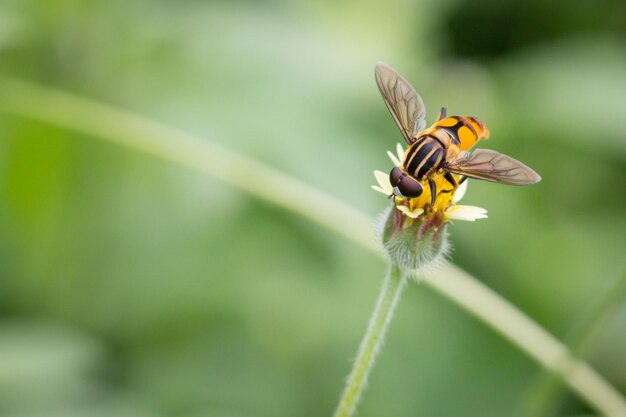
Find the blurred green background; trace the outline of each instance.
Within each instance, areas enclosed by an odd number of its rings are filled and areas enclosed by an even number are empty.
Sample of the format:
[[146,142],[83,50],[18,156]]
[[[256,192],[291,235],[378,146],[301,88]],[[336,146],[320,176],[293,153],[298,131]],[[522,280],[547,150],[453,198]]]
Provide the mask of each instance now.
[[[544,177],[539,186],[516,188],[472,181],[464,202],[489,209],[489,220],[452,225],[453,259],[573,347],[582,348],[585,358],[616,387],[626,391],[625,211],[626,151],[626,3],[619,1],[571,2],[520,1],[291,1],[3,0],[0,4],[0,73],[97,99],[183,129],[253,157],[320,188],[374,217],[389,203],[369,189],[373,170],[391,168],[385,152],[401,139],[376,89],[372,72],[376,61],[385,60],[406,75],[422,93],[431,123],[441,104],[451,113],[479,116],[491,129],[491,139],[485,145],[526,162]],[[257,200],[214,179],[126,148],[40,122],[0,113],[0,416],[172,416],[195,417],[328,416],[333,412],[386,268],[383,262],[363,249],[287,211]],[[358,416],[537,416],[592,415],[588,407],[548,378],[535,362],[463,311],[424,286],[413,285],[405,292]]]

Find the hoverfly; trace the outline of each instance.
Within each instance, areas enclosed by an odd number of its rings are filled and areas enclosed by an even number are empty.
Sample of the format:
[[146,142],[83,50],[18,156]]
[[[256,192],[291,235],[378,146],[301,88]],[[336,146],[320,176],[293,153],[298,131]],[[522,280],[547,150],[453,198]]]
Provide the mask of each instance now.
[[[481,138],[488,136],[488,130],[481,121],[474,117],[458,116],[447,117],[446,107],[442,108],[436,123],[426,130],[425,107],[421,98],[407,80],[391,67],[383,63],[377,63],[375,70],[376,82],[386,105],[408,145],[401,167],[394,167],[390,173],[390,181],[394,189],[394,195],[400,194],[409,198],[417,197],[423,193],[423,181],[427,180],[431,193],[431,205],[434,205],[437,192],[434,179],[441,175],[451,184],[452,189],[441,192],[452,192],[468,177],[504,184],[517,185],[527,185],[539,182],[541,178],[536,172],[524,164],[508,156],[492,150],[478,149],[471,152],[465,151]],[[458,182],[452,174],[458,174],[462,177]]]

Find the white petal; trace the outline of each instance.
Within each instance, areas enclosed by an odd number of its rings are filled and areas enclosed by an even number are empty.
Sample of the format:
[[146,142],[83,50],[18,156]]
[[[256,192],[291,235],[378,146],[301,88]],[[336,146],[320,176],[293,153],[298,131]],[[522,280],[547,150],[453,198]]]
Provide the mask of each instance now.
[[424,212],[424,210],[420,208],[416,209],[412,212],[408,207],[403,205],[400,205],[395,207],[407,216],[412,218],[416,218]]
[[454,195],[453,200],[455,203],[461,200],[465,194],[467,189],[468,184],[469,180],[465,180],[457,189]]
[[380,187],[375,185],[372,185],[371,188],[376,191],[381,193],[387,196],[391,195],[390,194]]
[[385,174],[384,172],[376,170],[374,173],[376,179],[380,187],[383,191],[383,193],[387,195],[391,195],[393,192],[393,188],[390,183],[388,174]]
[[400,143],[397,143],[396,148],[396,152],[398,156],[398,160],[401,161],[403,160],[405,151],[403,147]]
[[474,206],[456,205],[447,210],[445,214],[448,219],[470,221],[474,221],[480,219],[487,218],[487,210],[479,207]]
[[401,164],[400,160],[396,157],[397,156],[390,151],[387,151],[387,154],[390,159],[394,165],[394,166],[399,167]]

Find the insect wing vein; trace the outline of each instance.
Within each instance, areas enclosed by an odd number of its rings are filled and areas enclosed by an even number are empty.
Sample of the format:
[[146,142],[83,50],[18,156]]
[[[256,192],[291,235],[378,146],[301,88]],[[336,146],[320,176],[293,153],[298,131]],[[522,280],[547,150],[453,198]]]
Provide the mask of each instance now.
[[375,77],[380,92],[387,107],[408,144],[413,143],[415,134],[424,127],[425,117],[425,107],[421,98],[407,80],[391,67],[383,63],[377,63],[375,71]]
[[492,150],[484,149],[479,149],[472,152],[461,152],[455,160],[446,162],[446,170],[457,174],[498,183],[513,185],[527,185],[539,182],[541,178],[536,172],[524,164],[508,156]]

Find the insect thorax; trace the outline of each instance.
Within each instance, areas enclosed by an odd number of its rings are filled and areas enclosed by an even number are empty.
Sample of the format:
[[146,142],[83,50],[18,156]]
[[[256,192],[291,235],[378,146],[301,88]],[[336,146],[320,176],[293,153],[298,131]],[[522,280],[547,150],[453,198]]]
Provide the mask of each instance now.
[[407,174],[419,180],[426,178],[430,174],[439,168],[445,157],[446,151],[444,144],[437,138],[436,132],[426,133],[418,137],[414,143],[410,145],[405,155],[403,165]]

